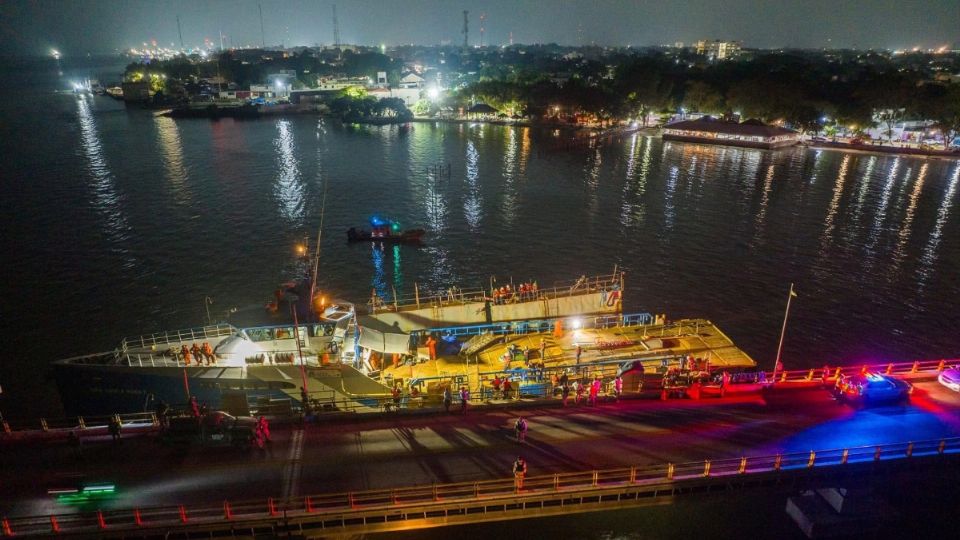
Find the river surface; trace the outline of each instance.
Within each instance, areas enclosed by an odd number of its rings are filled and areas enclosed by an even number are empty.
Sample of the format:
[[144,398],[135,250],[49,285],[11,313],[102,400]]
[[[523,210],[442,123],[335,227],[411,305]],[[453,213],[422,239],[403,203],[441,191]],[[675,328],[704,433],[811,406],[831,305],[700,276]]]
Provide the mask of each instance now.
[[[331,295],[364,303],[373,289],[383,296],[447,289],[485,286],[492,276],[549,283],[622,268],[627,271],[626,309],[712,319],[763,366],[772,367],[790,282],[796,287],[783,355],[787,367],[956,356],[960,258],[959,162],[795,148],[776,152],[667,142],[638,133],[598,148],[552,150],[560,133],[487,125],[346,126],[309,116],[242,121],[174,120],[106,98],[59,93],[40,87],[28,102],[6,99],[0,106],[2,221],[2,354],[0,412],[35,416],[57,410],[56,390],[46,377],[50,360],[115,348],[121,337],[204,324],[206,296],[212,318],[234,321],[244,313],[261,313],[277,284],[300,275],[293,245],[318,231],[325,185],[327,194],[319,285]],[[422,248],[347,245],[344,232],[376,214],[429,231]],[[449,168],[449,176],[427,173],[438,164]]]

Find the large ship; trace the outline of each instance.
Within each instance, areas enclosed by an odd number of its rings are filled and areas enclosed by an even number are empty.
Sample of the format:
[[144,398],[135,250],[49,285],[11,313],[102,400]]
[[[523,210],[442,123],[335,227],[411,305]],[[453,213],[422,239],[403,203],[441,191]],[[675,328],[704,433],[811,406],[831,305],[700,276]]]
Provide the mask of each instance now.
[[208,406],[243,413],[250,410],[275,411],[301,406],[304,399],[355,410],[378,407],[379,397],[390,395],[390,387],[380,381],[380,367],[372,365],[371,358],[416,356],[420,340],[454,326],[506,323],[522,326],[524,321],[551,321],[579,315],[616,315],[622,310],[623,272],[602,276],[586,277],[544,288],[534,282],[497,284],[491,281],[489,289],[462,289],[453,287],[440,294],[421,296],[417,289],[412,297],[387,300],[372,295],[365,314],[358,314],[352,306],[321,312],[314,322],[240,328],[224,324],[164,332],[123,339],[115,350],[56,361],[53,368],[67,414],[107,414],[155,409],[159,403],[184,404],[192,397]]

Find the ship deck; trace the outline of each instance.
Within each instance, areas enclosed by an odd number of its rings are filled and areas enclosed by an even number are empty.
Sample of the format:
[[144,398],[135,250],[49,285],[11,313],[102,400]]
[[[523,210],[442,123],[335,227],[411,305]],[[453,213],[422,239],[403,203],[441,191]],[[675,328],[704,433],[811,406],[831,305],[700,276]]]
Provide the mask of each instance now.
[[[526,368],[526,360],[516,358],[505,362],[506,351],[511,348],[530,351],[533,361],[539,363],[539,350],[542,339],[545,343],[544,368],[577,368],[576,350],[579,344],[582,350],[579,367],[590,372],[607,371],[617,363],[632,360],[641,360],[646,368],[658,368],[665,359],[670,366],[679,365],[679,358],[691,356],[707,360],[711,368],[752,368],[757,363],[712,322],[704,319],[687,319],[663,324],[570,329],[559,332],[515,334],[500,337],[471,357],[439,354],[435,360],[426,360],[415,365],[387,366],[383,371],[383,377],[394,379],[427,379],[439,377],[466,376],[472,389],[489,378],[486,373]],[[427,349],[421,348],[419,354],[423,358]]]

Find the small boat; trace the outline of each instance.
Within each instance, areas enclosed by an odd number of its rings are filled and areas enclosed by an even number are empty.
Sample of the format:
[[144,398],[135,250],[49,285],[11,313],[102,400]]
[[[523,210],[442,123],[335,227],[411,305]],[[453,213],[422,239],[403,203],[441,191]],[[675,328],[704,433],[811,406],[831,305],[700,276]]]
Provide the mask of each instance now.
[[401,230],[400,225],[396,222],[389,220],[382,219],[378,217],[374,217],[370,219],[371,230],[369,231],[363,229],[351,228],[347,231],[347,238],[348,242],[379,242],[402,243],[420,243],[425,232],[425,229],[415,229]]

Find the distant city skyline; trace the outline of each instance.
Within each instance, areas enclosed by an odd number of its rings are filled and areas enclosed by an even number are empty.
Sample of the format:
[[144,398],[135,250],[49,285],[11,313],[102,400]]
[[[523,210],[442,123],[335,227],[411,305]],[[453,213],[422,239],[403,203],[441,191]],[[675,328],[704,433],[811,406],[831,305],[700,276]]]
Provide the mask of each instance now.
[[[260,46],[262,40],[269,46],[329,45],[334,42],[332,7],[336,3],[342,43],[366,45],[432,44],[463,44],[463,10],[469,10],[469,43],[479,46],[483,14],[483,45],[515,44],[556,43],[563,45],[646,46],[683,42],[688,45],[700,39],[741,40],[746,47],[849,48],[897,49],[955,47],[960,40],[960,5],[954,0],[919,0],[912,2],[881,0],[827,1],[748,0],[667,2],[550,0],[490,0],[486,1],[384,0],[269,0],[147,1],[89,0],[33,2],[25,0],[5,0],[0,6],[0,53],[42,55],[56,49],[66,56],[117,52],[146,44],[172,48],[181,47],[176,16],[180,17],[184,47],[200,47],[206,41],[219,48],[222,32],[224,47]],[[264,11],[262,36],[258,6]]]

